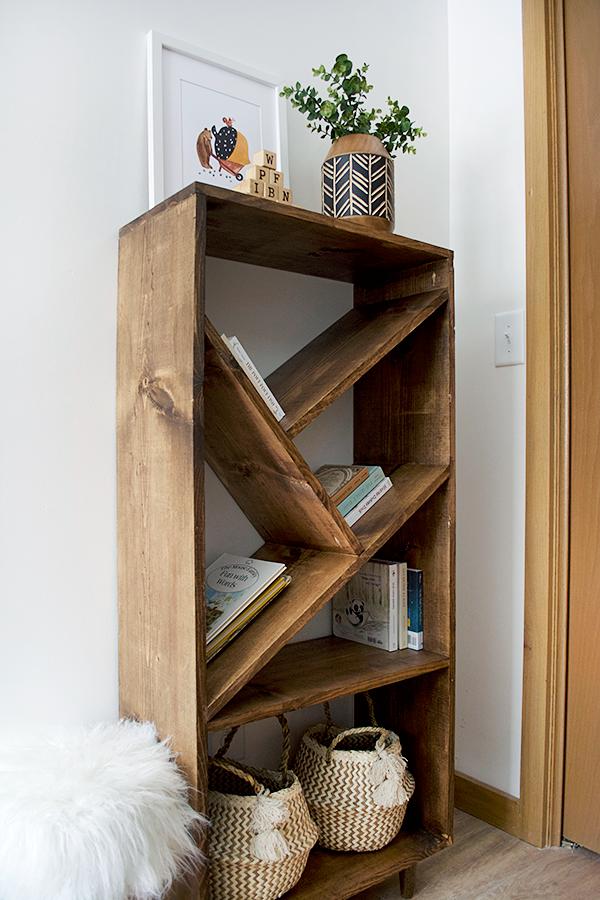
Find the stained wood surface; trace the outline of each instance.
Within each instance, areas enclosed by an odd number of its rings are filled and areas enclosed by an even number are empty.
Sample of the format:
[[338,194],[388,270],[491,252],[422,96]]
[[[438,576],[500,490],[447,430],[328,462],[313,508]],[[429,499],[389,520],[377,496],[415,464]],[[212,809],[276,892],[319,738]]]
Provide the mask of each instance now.
[[228,350],[210,322],[206,319],[205,428],[205,452],[208,463],[265,541],[350,553],[360,553],[361,547],[303,458]]
[[437,290],[419,294],[390,303],[353,309],[321,334],[269,376],[266,381],[286,412],[282,425],[290,436],[295,436],[321,412],[333,402],[443,304],[448,298],[448,290]]
[[[575,900],[597,900],[600,881],[600,856],[582,848],[552,847],[540,850],[505,833],[478,819],[457,810],[455,814],[454,844],[442,853],[432,855],[416,865],[415,900],[519,900],[564,900],[571,897]],[[393,875],[380,884],[356,895],[352,900],[398,900],[398,879]]]
[[448,668],[449,659],[427,651],[402,650],[389,652],[332,636],[310,641],[288,644],[264,667],[246,685],[209,723],[209,731],[217,731],[295,709],[311,706],[329,700],[412,678],[430,671]]
[[202,205],[193,194],[185,203],[169,209],[163,217],[147,220],[121,238],[119,268],[117,421],[117,489],[120,715],[153,721],[162,737],[173,736],[173,746],[192,786],[196,787],[203,779],[203,763],[198,758],[198,742],[203,743],[205,711],[202,703],[204,678],[203,661],[203,545],[195,542],[196,531],[203,533],[201,494],[203,469],[200,422],[203,358],[197,329],[202,330],[202,270],[196,244],[201,229]]
[[600,260],[597,249],[600,242],[600,173],[598,167],[598,141],[600,137],[600,88],[597,75],[600,62],[600,5],[592,0],[567,0],[565,7],[568,130],[571,318],[571,474],[569,623],[563,832],[566,837],[600,853],[600,816],[598,806],[600,791],[600,717],[597,710],[600,687],[600,611],[598,601],[600,586],[600,419],[598,412],[600,401]]
[[207,678],[207,712],[210,720],[283,646],[385,542],[448,477],[448,469],[444,467],[431,467],[409,464],[392,473],[393,487],[355,524],[355,530],[362,522],[362,529],[359,533],[364,550],[359,556],[304,550],[271,544],[263,546],[254,555],[260,558],[285,562],[293,581],[236,639],[209,663]]
[[284,896],[290,900],[345,900],[373,885],[380,883],[393,873],[419,862],[446,846],[449,842],[440,835],[436,835],[422,831],[411,833],[403,829],[394,841],[381,850],[363,854],[335,852],[317,849],[311,853],[301,881]]

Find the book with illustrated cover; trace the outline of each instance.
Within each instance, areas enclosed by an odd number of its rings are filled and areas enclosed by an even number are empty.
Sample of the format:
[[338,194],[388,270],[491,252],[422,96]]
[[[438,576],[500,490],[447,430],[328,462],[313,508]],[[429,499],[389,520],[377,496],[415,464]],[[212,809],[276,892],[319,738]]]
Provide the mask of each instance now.
[[421,569],[407,569],[408,621],[408,648],[415,650],[419,650],[423,649],[423,574]]
[[385,561],[371,560],[362,567],[333,598],[333,632],[336,636],[389,651],[398,650],[398,593],[399,583],[397,563]]
[[248,376],[256,389],[275,416],[279,422],[285,415],[284,411],[256,368],[236,336],[228,337],[224,334],[220,335],[224,342],[231,350],[238,363]]
[[315,475],[331,499],[338,505],[370,475],[367,466],[353,465],[324,465],[315,471]]
[[206,573],[206,594],[207,642],[213,639],[283,572],[286,568],[284,564],[251,558],[241,557],[225,553],[209,566]]
[[350,527],[360,518],[389,490],[393,487],[390,477],[385,477],[370,493],[343,517]]
[[367,478],[344,499],[337,506],[339,512],[344,517],[368,495],[384,478],[384,474],[381,466],[372,466],[368,465],[367,468],[369,473]]
[[292,579],[287,575],[280,575],[263,591],[239,614],[230,620],[229,624],[207,642],[206,656],[208,662],[226,646],[263,610],[269,602],[277,596],[282,590],[288,586]]

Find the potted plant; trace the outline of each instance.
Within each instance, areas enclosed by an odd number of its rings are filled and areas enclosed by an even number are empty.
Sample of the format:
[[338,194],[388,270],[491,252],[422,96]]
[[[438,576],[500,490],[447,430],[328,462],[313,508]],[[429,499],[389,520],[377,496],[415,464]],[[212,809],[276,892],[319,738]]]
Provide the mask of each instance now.
[[416,153],[415,140],[427,135],[409,119],[409,109],[388,97],[388,110],[384,115],[381,109],[367,109],[365,100],[372,87],[366,80],[367,63],[353,71],[353,64],[345,54],[340,54],[329,71],[322,65],[312,73],[328,83],[326,100],[319,96],[314,87],[302,87],[298,81],[294,87],[285,86],[280,94],[309,119],[307,127],[333,142],[322,168],[322,195],[323,213],[338,217],[344,217],[385,230],[392,230],[394,222],[394,180],[393,157],[398,151]]

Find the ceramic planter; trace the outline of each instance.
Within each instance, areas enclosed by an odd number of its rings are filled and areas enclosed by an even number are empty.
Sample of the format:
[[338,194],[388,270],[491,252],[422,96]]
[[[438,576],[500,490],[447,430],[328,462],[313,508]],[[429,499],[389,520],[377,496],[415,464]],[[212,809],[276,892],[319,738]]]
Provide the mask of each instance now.
[[382,142],[371,134],[355,134],[341,137],[334,142],[322,166],[322,209],[324,214],[371,226],[379,230],[392,231],[394,226],[394,163]]

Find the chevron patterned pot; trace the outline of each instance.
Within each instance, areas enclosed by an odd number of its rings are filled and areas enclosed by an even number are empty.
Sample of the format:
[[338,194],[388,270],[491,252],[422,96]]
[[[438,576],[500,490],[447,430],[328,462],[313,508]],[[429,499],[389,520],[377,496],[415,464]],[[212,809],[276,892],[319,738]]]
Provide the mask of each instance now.
[[394,163],[381,141],[372,135],[364,134],[342,136],[334,142],[322,166],[322,210],[325,215],[343,218],[381,230],[392,231],[394,226]]

